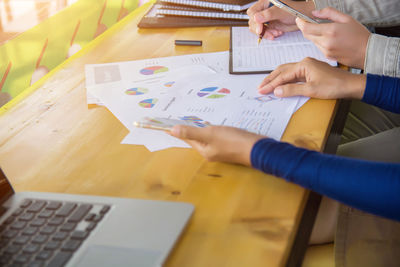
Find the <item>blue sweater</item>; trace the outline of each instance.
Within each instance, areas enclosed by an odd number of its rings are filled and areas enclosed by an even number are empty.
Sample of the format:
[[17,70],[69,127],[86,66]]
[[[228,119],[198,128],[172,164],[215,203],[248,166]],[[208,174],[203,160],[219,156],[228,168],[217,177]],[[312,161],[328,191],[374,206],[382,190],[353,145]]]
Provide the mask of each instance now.
[[[254,146],[251,153],[251,160],[253,167],[287,180],[361,210],[400,221],[400,164],[373,162],[323,154],[317,152],[295,147],[289,144],[267,138],[258,141]],[[400,78],[395,78],[368,74],[366,88],[362,101],[400,114]]]

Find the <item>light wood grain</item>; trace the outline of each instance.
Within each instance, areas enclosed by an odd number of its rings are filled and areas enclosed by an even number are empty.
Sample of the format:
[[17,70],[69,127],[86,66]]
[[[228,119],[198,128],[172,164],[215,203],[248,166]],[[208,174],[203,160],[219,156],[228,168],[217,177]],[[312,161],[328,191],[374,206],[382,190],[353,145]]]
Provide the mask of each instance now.
[[[121,141],[128,132],[118,120],[104,107],[90,108],[86,105],[84,78],[84,64],[131,60],[184,54],[223,51],[229,49],[229,29],[221,27],[178,29],[163,29],[143,30],[137,29],[138,16],[134,14],[123,21],[122,25],[108,33],[93,47],[80,54],[50,76],[48,80],[30,95],[0,116],[0,163],[17,191],[43,191],[191,202],[196,206],[194,215],[166,265],[171,266],[280,266],[284,264],[294,237],[307,195],[307,191],[285,181],[242,166],[207,162],[192,149],[170,149],[154,153],[148,152],[143,146],[121,145]],[[334,110],[335,101],[311,100],[293,116],[283,137],[284,141],[319,151],[324,144]],[[176,39],[202,39],[204,44],[200,47],[175,47],[172,42]]]

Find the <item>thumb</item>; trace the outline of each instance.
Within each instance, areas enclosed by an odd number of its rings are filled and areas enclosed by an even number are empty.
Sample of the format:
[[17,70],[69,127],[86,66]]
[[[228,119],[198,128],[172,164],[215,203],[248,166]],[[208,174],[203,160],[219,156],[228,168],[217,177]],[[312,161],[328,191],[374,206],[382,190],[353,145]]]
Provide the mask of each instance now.
[[260,11],[254,14],[254,20],[258,23],[260,23],[269,22],[269,21],[281,19],[281,14],[278,12],[276,12],[280,9],[274,6],[273,6]]
[[278,87],[274,90],[274,95],[278,97],[287,97],[303,95],[304,96],[309,96],[309,90],[307,90],[308,86],[306,83],[294,83],[292,84],[288,84],[282,85]]
[[207,140],[207,135],[206,131],[205,131],[207,127],[205,128],[198,128],[189,126],[181,125],[175,125],[171,130],[171,135],[178,138],[183,139],[193,140],[203,142]]
[[334,22],[345,23],[348,21],[348,15],[345,14],[331,7],[328,7],[320,10],[316,10],[312,11],[313,16],[314,16],[321,19],[330,20]]

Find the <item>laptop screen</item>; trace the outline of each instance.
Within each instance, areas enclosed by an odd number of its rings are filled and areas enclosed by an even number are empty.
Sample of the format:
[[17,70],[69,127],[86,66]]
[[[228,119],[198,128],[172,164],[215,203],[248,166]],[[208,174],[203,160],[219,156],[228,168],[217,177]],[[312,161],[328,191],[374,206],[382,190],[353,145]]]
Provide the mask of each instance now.
[[11,186],[2,170],[0,169],[0,205],[4,203],[14,192],[12,187]]

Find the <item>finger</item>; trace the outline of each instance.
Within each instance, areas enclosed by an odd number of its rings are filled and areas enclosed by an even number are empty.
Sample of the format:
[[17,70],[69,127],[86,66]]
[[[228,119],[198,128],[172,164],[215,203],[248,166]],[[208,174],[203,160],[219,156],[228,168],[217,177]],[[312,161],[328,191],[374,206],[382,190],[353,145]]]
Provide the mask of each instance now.
[[267,76],[266,76],[258,87],[258,91],[259,90],[264,87],[268,84],[273,80],[273,77],[276,77],[278,75],[277,70],[276,70],[272,72]]
[[273,37],[277,37],[281,34],[283,33],[279,33],[281,32],[277,30],[272,28],[268,28],[267,31],[271,33],[273,36]]
[[198,128],[189,126],[181,125],[175,125],[171,130],[171,135],[178,138],[183,139],[192,140],[204,143],[208,143],[209,141],[208,127],[204,128]]
[[282,35],[285,32],[295,31],[299,30],[298,26],[295,24],[288,24],[282,23],[278,21],[272,21],[268,23],[269,27],[277,30],[281,32]]
[[275,36],[278,32],[278,31],[268,26],[264,26],[264,24],[259,24],[254,22],[252,23],[249,22],[250,26],[250,28],[251,32],[253,27],[255,29],[255,33],[259,36],[260,36],[263,30],[263,27],[267,27],[266,28],[262,37],[265,38],[270,39],[268,40],[273,40]]
[[[268,24],[268,25],[264,33],[263,38],[266,38],[272,40],[276,37],[278,37],[282,35],[284,33],[280,30],[279,30],[272,26],[272,24]],[[249,30],[254,33],[258,35],[262,32],[263,24],[259,24],[254,22],[254,20],[250,20],[252,21],[249,21]]]
[[274,40],[275,37],[270,30],[269,30],[265,31],[265,32],[263,37],[269,40]]
[[185,139],[185,142],[189,144],[190,146],[196,150],[202,155],[204,155],[205,145],[204,143],[192,140]]
[[[283,65],[279,67],[268,76],[259,87],[259,93],[263,94],[267,94],[271,92],[277,87],[283,84],[285,84],[289,82],[296,82],[297,80],[297,74],[296,70],[297,68],[297,64],[295,63],[291,63]],[[266,82],[264,85],[264,81]]]
[[[266,94],[271,93],[274,88],[270,83],[277,77],[278,77],[288,64],[285,64],[283,65],[281,65],[276,69],[272,72],[266,77],[264,79],[258,87],[259,93]],[[289,64],[293,64],[294,63],[289,63]]]
[[296,24],[306,38],[309,39],[313,36],[322,36],[325,31],[325,24],[318,24],[306,22],[306,21],[299,18],[296,18]]
[[279,86],[280,87],[275,88],[274,93],[275,96],[280,97],[287,97],[303,95],[304,96],[312,96],[310,90],[308,90],[309,88],[308,84],[304,83],[305,84],[294,83],[290,83],[292,84],[287,84]]
[[323,54],[327,59],[334,61],[338,61],[339,59],[334,57],[333,58],[329,51],[325,46],[324,48],[323,41],[322,39],[319,43],[319,41],[314,41],[316,42],[313,41],[316,46]]
[[251,6],[247,11],[247,15],[248,13],[249,17],[251,17],[256,13],[261,11],[269,7],[269,1],[267,0],[261,0],[259,1]]
[[258,23],[262,23],[271,21],[281,19],[281,13],[279,12],[279,8],[278,8],[274,6],[273,7],[267,8],[264,9],[255,13],[254,14],[254,20]]
[[344,23],[348,22],[349,16],[340,12],[337,10],[331,7],[328,7],[321,10],[316,10],[312,11],[312,14],[316,17],[322,19],[327,19],[333,21],[333,22]]
[[257,34],[257,28],[259,24],[254,22],[254,20],[249,20],[249,27],[250,31],[256,34]]
[[308,35],[304,34],[304,36],[306,39],[311,41],[316,46],[317,46],[320,51],[325,54],[326,50],[325,44],[330,41],[329,40],[325,35]]
[[188,144],[194,149],[196,150],[203,156],[205,155],[205,151],[207,144],[204,143],[199,141],[194,140],[186,139],[179,137],[181,134],[181,125],[180,125],[173,127],[173,129],[167,133],[175,137],[180,138]]

